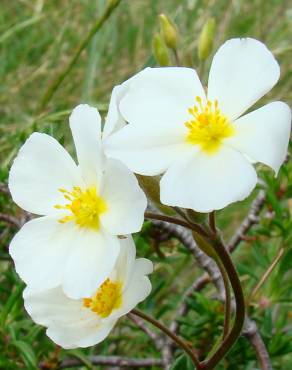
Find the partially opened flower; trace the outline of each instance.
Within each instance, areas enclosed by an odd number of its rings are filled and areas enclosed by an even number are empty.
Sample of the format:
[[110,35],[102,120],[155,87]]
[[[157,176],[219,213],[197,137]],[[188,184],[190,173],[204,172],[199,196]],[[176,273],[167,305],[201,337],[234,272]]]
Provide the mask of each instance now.
[[26,309],[35,322],[47,327],[47,335],[56,343],[65,348],[87,347],[98,343],[105,339],[119,318],[133,309],[136,305],[147,297],[151,290],[151,285],[147,275],[151,273],[153,269],[152,264],[149,260],[143,258],[135,259],[135,247],[131,237],[120,241],[122,245],[120,254],[113,269],[108,277],[94,293],[89,297],[77,300],[71,299],[64,294],[60,286],[49,290],[37,293],[31,291],[29,286],[24,292],[24,301]]
[[286,156],[291,126],[291,111],[287,105],[279,101],[268,104],[252,112],[243,115],[253,104],[270,90],[278,80],[280,72],[278,64],[269,50],[259,41],[247,38],[229,40],[215,53],[209,76],[207,96],[194,69],[185,68],[147,68],[131,81],[118,106],[119,112],[129,124],[109,136],[105,143],[107,155],[122,160],[133,172],[145,175],[156,175],[163,174],[160,184],[161,200],[164,204],[189,208],[204,212],[220,209],[233,202],[243,199],[248,196],[257,183],[257,176],[252,163],[260,162],[269,166],[277,173]]
[[62,146],[53,138],[45,134],[35,133],[31,135],[21,149],[11,168],[9,179],[9,187],[14,201],[22,208],[29,212],[44,216],[27,222],[11,241],[10,252],[14,260],[17,271],[21,277],[32,289],[39,290],[48,289],[61,285],[68,296],[78,298],[90,295],[105,279],[113,267],[120,250],[118,235],[139,231],[142,225],[146,203],[146,197],[140,188],[134,175],[120,162],[106,159],[102,151],[101,134],[101,120],[97,109],[82,104],[73,110],[70,119],[70,124],[76,148],[79,165],[78,166]]

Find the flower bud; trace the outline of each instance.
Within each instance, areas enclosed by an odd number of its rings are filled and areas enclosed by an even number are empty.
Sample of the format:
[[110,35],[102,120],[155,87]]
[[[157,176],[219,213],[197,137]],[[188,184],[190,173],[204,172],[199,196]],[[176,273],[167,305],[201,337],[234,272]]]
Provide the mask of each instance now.
[[171,207],[161,204],[160,199],[160,193],[159,180],[157,177],[153,176],[144,176],[137,174],[136,174],[140,187],[141,187],[147,196],[155,205],[159,210],[168,215],[174,215],[175,213],[172,209]]
[[159,17],[160,22],[161,30],[166,46],[170,48],[175,50],[177,48],[178,42],[178,33],[175,26],[165,14],[160,14]]
[[165,43],[160,34],[159,35],[158,33],[154,35],[153,40],[153,46],[152,44],[153,49],[153,53],[155,58],[157,62],[160,66],[169,66],[170,64],[170,59],[167,47],[166,47]]
[[214,18],[209,18],[205,24],[201,32],[199,40],[198,49],[198,56],[200,60],[205,60],[210,55],[212,48],[215,35],[215,26],[216,26]]
[[206,254],[210,257],[214,259],[214,258],[216,259],[217,258],[213,248],[212,247],[201,235],[195,232],[192,232],[193,236],[196,242],[198,247]]

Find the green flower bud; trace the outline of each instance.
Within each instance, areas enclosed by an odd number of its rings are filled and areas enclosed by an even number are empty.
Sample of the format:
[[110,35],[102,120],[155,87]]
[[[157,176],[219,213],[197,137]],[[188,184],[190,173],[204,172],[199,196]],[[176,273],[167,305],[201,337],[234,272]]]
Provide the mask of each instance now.
[[153,53],[155,58],[157,62],[160,66],[169,66],[170,64],[170,59],[169,55],[168,50],[160,34],[155,34],[153,38],[153,42],[152,46],[153,48]]
[[210,18],[205,24],[201,32],[200,39],[199,37],[198,52],[198,56],[200,60],[205,60],[210,54],[212,50],[213,42],[214,41],[216,24],[214,18]]
[[207,240],[197,233],[196,232],[192,232],[193,236],[199,248],[206,254],[213,259],[216,259],[217,257],[217,256],[213,248]]
[[161,204],[160,199],[160,193],[159,178],[158,178],[154,176],[144,176],[136,174],[140,187],[141,187],[149,199],[156,205],[159,210],[165,214],[170,215],[175,215],[175,213],[172,209],[172,208],[165,205]]
[[160,14],[159,17],[161,29],[162,34],[167,47],[171,49],[177,49],[178,41],[178,34],[177,30],[175,26],[165,14]]

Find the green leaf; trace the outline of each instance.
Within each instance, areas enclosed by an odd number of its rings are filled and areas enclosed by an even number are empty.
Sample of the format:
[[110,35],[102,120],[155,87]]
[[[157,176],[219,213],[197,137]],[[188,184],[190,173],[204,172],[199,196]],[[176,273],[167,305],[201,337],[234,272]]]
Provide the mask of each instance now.
[[88,359],[86,355],[79,349],[72,349],[74,350],[67,351],[67,355],[69,355],[78,359],[88,368],[86,369],[94,370],[94,367]]
[[170,369],[171,370],[193,370],[194,368],[192,362],[188,356],[184,354],[183,354],[177,358],[174,362]]
[[292,249],[291,249],[287,251],[280,264],[279,273],[280,276],[284,275],[287,271],[292,270]]
[[37,359],[35,354],[31,346],[27,343],[23,341],[17,340],[11,342],[11,345],[17,348],[25,364],[27,369],[30,370],[38,369]]
[[3,327],[4,323],[5,324],[7,317],[9,313],[17,302],[21,295],[24,288],[24,284],[22,283],[20,283],[15,289],[10,296],[7,301],[2,310],[0,314],[0,327]]

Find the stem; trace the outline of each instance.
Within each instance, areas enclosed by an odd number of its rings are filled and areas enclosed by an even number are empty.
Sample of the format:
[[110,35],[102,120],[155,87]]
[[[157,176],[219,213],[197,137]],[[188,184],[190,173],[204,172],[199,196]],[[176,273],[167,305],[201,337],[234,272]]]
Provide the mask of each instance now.
[[216,239],[214,242],[214,250],[221,261],[227,273],[230,282],[233,289],[235,298],[236,306],[236,310],[234,324],[230,332],[226,337],[217,350],[210,358],[203,362],[204,369],[214,369],[221,359],[226,355],[233,345],[239,336],[241,332],[244,323],[245,315],[245,306],[244,297],[239,277],[229,254],[220,240]]
[[231,311],[231,295],[229,283],[228,278],[228,276],[223,265],[219,259],[216,260],[219,269],[221,273],[223,282],[224,283],[225,293],[225,309],[224,324],[223,339],[226,338],[226,337],[229,332],[230,325]]
[[178,207],[172,207],[176,213],[184,219],[184,220],[188,222],[189,221],[185,213]]
[[169,337],[180,347],[189,355],[196,368],[198,370],[202,369],[201,365],[194,352],[185,342],[166,327],[158,321],[152,317],[137,309],[132,309],[131,313],[147,321],[156,327],[163,332]]
[[215,368],[215,367],[228,352],[231,348],[239,336],[243,327],[245,318],[245,304],[244,297],[239,277],[229,254],[221,240],[213,234],[209,235],[207,233],[199,224],[191,224],[182,220],[167,216],[155,214],[156,213],[146,212],[145,217],[174,223],[190,229],[199,234],[208,243],[216,255],[215,260],[219,259],[221,262],[226,272],[234,292],[236,307],[235,318],[233,326],[231,330],[215,352],[210,358],[199,364],[200,365],[199,369],[203,369],[210,370]]
[[175,224],[185,227],[194,231],[201,235],[208,237],[208,235],[206,231],[199,225],[194,223],[190,223],[186,221],[170,216],[158,214],[151,212],[145,212],[145,218],[149,219],[158,220]]
[[250,296],[249,301],[255,296],[258,291],[262,286],[265,282],[275,267],[283,255],[284,253],[284,248],[281,248],[278,252],[276,256],[269,267],[263,275],[262,277],[253,290]]
[[216,224],[215,211],[211,211],[213,212],[209,213],[209,222],[210,228],[214,235],[216,235],[217,231],[216,228]]
[[37,113],[43,110],[65,78],[71,70],[77,61],[81,53],[86,47],[93,37],[100,29],[110,16],[114,10],[119,4],[122,0],[111,0],[108,5],[104,12],[101,16],[92,27],[76,49],[75,53],[69,62],[61,72],[52,82],[49,86],[45,93],[43,98],[40,103],[37,109]]

